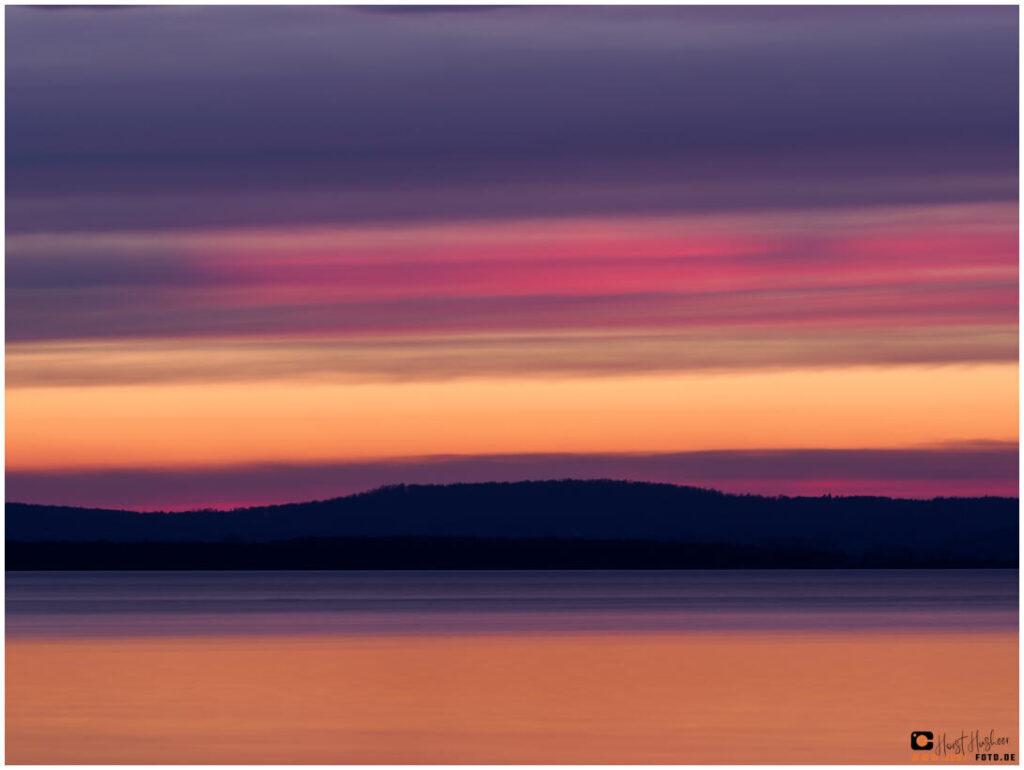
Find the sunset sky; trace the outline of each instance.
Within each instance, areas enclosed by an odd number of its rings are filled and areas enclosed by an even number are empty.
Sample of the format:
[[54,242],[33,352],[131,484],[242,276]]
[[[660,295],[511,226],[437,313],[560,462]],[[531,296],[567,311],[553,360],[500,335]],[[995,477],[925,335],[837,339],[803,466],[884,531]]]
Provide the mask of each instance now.
[[325,498],[390,483],[581,477],[665,481],[768,494],[1017,495],[1018,353],[1017,7],[389,7],[7,7],[6,451],[8,500],[163,510]]

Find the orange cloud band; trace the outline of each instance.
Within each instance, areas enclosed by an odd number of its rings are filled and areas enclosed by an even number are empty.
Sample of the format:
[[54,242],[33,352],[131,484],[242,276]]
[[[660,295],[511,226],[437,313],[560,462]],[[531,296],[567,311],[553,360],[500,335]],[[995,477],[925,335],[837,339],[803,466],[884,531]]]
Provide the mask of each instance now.
[[9,469],[198,466],[252,462],[302,462],[424,455],[542,452],[650,452],[706,449],[899,447],[981,439],[1016,441],[1018,370],[1015,362],[972,365],[861,367],[594,377],[522,378],[466,378],[443,382],[331,383],[296,380],[120,386],[10,388],[7,392],[7,460]]

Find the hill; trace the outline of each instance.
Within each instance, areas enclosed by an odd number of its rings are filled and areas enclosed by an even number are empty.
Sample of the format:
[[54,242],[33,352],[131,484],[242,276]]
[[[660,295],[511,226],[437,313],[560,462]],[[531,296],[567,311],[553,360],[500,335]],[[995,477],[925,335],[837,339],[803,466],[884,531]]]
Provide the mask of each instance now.
[[[516,566],[542,554],[545,567],[567,560],[576,565],[628,563],[633,566],[677,564],[792,566],[914,565],[1009,566],[1017,564],[1018,501],[1013,498],[944,498],[916,500],[875,497],[771,497],[727,494],[699,488],[638,482],[565,480],[536,482],[393,486],[330,500],[222,511],[151,513],[7,503],[8,568],[26,563],[53,569],[71,560],[83,567],[139,562],[140,549],[116,549],[115,544],[143,544],[166,569],[201,552],[203,567],[236,564],[256,568],[268,560],[292,568],[317,563],[328,569],[357,563],[363,567],[444,564],[463,566],[475,542],[478,555],[467,560],[477,566]],[[455,554],[438,561],[415,556],[429,543],[435,552]],[[283,546],[281,542],[306,540],[306,546]]]

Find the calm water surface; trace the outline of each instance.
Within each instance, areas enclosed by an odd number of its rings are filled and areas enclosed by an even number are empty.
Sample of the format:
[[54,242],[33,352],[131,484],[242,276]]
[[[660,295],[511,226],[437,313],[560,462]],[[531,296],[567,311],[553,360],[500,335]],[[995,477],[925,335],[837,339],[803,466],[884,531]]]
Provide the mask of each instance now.
[[1017,751],[1017,572],[1013,570],[510,572],[23,572],[7,573],[7,760],[13,763],[557,763],[910,762],[909,731],[1004,735]]

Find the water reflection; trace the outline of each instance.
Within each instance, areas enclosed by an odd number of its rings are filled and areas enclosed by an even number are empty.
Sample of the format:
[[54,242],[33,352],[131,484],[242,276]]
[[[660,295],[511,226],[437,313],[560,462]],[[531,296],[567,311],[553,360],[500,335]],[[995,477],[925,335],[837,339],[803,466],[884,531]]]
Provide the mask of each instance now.
[[907,763],[910,730],[997,730],[1017,746],[1016,573],[888,573],[172,573],[8,574],[7,761],[18,763]]

